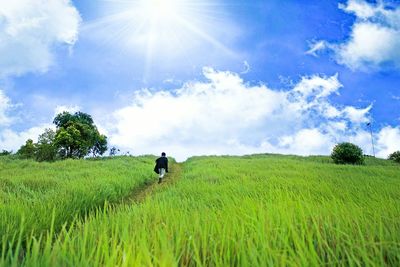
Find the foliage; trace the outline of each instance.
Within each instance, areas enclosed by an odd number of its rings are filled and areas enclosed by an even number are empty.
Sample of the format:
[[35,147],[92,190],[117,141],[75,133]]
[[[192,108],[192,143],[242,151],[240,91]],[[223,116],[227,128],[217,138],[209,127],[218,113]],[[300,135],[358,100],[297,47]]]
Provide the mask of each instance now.
[[57,115],[53,122],[57,128],[55,133],[52,129],[46,129],[44,133],[39,136],[38,143],[34,143],[31,139],[27,140],[26,144],[22,146],[16,154],[22,159],[34,159],[38,161],[53,161],[60,158],[62,159],[71,158],[82,158],[90,154],[91,154],[95,157],[104,154],[107,150],[107,136],[100,134],[91,116],[85,113],[79,112],[72,114],[68,112],[64,112]]
[[0,152],[0,156],[7,156],[12,154],[12,151],[3,150]]
[[364,158],[362,149],[356,145],[355,145],[351,143],[345,142],[343,143],[337,144],[333,149],[331,156],[331,157],[336,164],[363,164],[364,162]]
[[57,159],[57,148],[54,143],[55,137],[55,132],[51,129],[45,129],[45,131],[43,134],[39,135],[38,142],[36,145],[36,157],[35,157],[37,161],[53,161]]
[[68,112],[64,111],[56,116],[53,121],[53,123],[58,127],[56,128],[60,128],[64,127],[65,128],[72,123],[80,123],[86,125],[94,126],[94,122],[91,116],[88,114],[81,112],[76,112],[75,114],[71,114]]
[[400,163],[400,151],[396,151],[389,155],[388,159],[391,160],[396,161],[394,162]]
[[22,159],[34,159],[35,157],[36,151],[36,147],[32,139],[28,139],[25,144],[26,145],[21,146],[19,150],[17,151],[17,155]]
[[58,151],[61,158],[82,158],[91,153],[95,156],[103,154],[107,149],[107,137],[100,134],[90,115],[80,112],[76,112],[75,114],[71,114],[68,112],[64,112],[57,115],[53,122],[58,127],[55,135],[54,144]]
[[57,156],[57,149],[54,143],[55,136],[55,132],[51,129],[45,129],[44,133],[40,134],[38,138],[38,142],[34,143],[32,139],[27,140],[25,145],[21,146],[21,147],[17,152],[18,157],[22,159],[34,159],[38,161],[52,161],[56,160]]
[[[166,183],[156,187],[141,203],[130,203],[126,205],[112,206],[91,213],[83,220],[77,219],[71,229],[66,227],[55,233],[40,237],[34,236],[28,238],[22,254],[16,239],[14,249],[0,253],[0,265],[51,266],[266,266],[400,266],[400,220],[400,173],[396,164],[383,160],[366,161],[366,166],[330,165],[328,157],[303,158],[294,156],[258,155],[242,157],[193,157],[180,166],[173,164]],[[69,192],[74,195],[74,202],[84,195],[79,186],[73,186]],[[131,172],[128,164],[124,166],[111,166],[119,171]],[[19,235],[18,225],[13,224],[9,232]],[[22,199],[30,199],[22,190],[15,194]],[[31,207],[40,211],[38,218],[50,208]],[[57,163],[67,176],[70,167]],[[112,160],[92,161],[97,164],[109,164]],[[89,206],[92,194],[81,202]],[[59,225],[58,216],[64,216],[65,212],[56,214],[56,225]],[[96,174],[100,177],[105,176],[102,169]],[[121,184],[119,179],[109,179],[116,184]],[[179,167],[183,168],[180,180]],[[100,165],[93,165],[94,171]],[[91,193],[99,189],[87,190]],[[24,261],[19,261],[21,253]],[[71,207],[68,212],[75,212]],[[174,179],[172,184],[168,179]]]

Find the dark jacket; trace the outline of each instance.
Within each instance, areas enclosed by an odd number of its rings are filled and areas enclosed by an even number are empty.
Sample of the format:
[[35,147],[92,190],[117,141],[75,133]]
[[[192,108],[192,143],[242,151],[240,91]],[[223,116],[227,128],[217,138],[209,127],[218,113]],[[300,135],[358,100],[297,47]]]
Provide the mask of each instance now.
[[164,168],[168,173],[168,161],[167,157],[161,157],[156,160],[156,164],[155,169],[157,169]]

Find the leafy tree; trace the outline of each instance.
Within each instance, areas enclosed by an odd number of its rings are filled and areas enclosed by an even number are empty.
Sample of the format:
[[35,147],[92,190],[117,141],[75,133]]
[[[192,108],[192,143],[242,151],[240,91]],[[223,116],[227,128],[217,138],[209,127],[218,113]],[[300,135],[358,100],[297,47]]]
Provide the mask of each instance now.
[[88,125],[94,126],[94,122],[91,116],[88,114],[81,112],[76,112],[75,114],[71,114],[68,112],[64,111],[56,116],[53,122],[57,127],[58,128],[64,127],[71,123],[72,122],[77,122]]
[[56,134],[54,130],[50,129],[45,129],[45,131],[43,134],[39,135],[38,142],[36,145],[36,160],[39,161],[52,161],[56,160],[57,156],[57,148],[54,143],[55,137]]
[[77,125],[72,123],[66,127],[62,127],[57,130],[55,138],[55,144],[62,158],[81,158],[88,154],[89,145],[87,144],[88,142],[84,137],[85,134],[81,132],[83,132],[85,127],[80,127],[84,125]]
[[394,162],[400,163],[400,151],[396,151],[389,155],[388,159],[391,160],[396,161]]
[[356,145],[355,145],[351,143],[345,142],[336,145],[333,150],[331,156],[333,160],[336,164],[363,164],[364,162],[364,158],[362,149]]
[[26,145],[21,146],[21,147],[17,152],[17,154],[20,158],[25,159],[34,159],[35,157],[36,151],[36,147],[32,139],[28,139],[25,144]]
[[59,154],[62,158],[82,158],[91,153],[95,156],[104,154],[107,149],[107,137],[100,134],[93,121],[92,117],[86,113],[78,112],[71,114],[68,112],[64,112],[57,115],[53,122],[58,127],[55,135],[54,144],[58,150]]

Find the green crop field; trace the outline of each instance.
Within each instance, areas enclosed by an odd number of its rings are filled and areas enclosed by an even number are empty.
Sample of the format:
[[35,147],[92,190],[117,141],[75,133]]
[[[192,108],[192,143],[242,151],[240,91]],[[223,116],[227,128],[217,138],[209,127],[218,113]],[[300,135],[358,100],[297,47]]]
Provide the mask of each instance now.
[[152,169],[154,157],[120,158],[95,161],[65,161],[49,164],[0,159],[1,213],[1,229],[0,266],[339,266],[400,266],[400,166],[385,160],[368,158],[364,166],[334,165],[328,157],[305,157],[270,155],[255,155],[239,157],[194,157],[183,163],[173,163],[165,182],[160,185],[148,182],[158,180]]

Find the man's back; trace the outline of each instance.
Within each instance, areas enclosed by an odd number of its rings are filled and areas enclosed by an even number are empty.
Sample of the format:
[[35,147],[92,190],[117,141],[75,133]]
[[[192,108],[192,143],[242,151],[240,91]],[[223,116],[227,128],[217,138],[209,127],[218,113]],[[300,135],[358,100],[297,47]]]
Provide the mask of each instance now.
[[157,168],[164,168],[168,173],[168,161],[167,157],[163,157],[165,156],[161,157],[156,160]]

